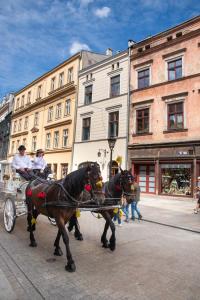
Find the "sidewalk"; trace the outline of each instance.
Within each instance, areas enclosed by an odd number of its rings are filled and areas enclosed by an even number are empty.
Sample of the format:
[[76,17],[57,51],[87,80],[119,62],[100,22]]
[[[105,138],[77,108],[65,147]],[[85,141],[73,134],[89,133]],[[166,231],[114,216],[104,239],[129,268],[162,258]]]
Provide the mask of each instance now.
[[180,227],[184,229],[200,232],[200,214],[194,214],[194,209],[196,205],[196,200],[189,198],[170,197],[153,195],[145,195],[143,194],[139,203],[139,207],[144,221],[148,221],[158,223],[169,226]]

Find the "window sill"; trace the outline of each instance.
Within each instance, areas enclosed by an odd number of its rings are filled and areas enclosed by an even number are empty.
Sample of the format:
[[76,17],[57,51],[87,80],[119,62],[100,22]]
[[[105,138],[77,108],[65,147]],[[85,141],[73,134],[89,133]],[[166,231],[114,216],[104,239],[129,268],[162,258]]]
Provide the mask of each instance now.
[[132,134],[132,137],[142,136],[149,135],[153,135],[153,133],[151,132],[145,132],[143,133],[138,133]]
[[164,134],[171,133],[182,132],[186,132],[189,130],[186,128],[182,128],[184,129],[173,129],[172,131],[172,129],[164,131],[163,132]]

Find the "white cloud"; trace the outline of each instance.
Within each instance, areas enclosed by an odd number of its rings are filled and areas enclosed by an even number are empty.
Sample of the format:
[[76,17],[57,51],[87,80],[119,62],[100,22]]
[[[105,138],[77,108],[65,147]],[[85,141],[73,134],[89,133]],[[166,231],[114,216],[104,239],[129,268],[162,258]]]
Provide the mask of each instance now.
[[95,15],[101,18],[108,17],[109,13],[110,15],[111,9],[108,7],[104,6],[104,7],[96,9],[94,12]]
[[74,42],[73,42],[69,50],[70,54],[72,55],[82,50],[90,50],[90,48],[87,44],[81,43],[77,41],[76,41]]

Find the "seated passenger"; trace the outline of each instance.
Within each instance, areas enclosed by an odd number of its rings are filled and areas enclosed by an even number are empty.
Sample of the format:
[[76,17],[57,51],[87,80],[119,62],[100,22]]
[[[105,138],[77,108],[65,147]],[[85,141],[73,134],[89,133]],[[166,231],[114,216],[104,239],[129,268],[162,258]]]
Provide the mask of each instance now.
[[18,149],[19,153],[15,155],[12,161],[11,166],[11,167],[15,169],[18,174],[28,181],[33,179],[32,176],[33,176],[32,169],[32,164],[30,159],[25,153],[26,148],[25,147],[24,145],[20,145]]
[[38,149],[36,153],[36,156],[33,162],[33,164],[32,166],[34,174],[42,178],[46,179],[51,172],[50,168],[48,167],[46,162],[43,157],[44,155],[44,151],[42,149]]

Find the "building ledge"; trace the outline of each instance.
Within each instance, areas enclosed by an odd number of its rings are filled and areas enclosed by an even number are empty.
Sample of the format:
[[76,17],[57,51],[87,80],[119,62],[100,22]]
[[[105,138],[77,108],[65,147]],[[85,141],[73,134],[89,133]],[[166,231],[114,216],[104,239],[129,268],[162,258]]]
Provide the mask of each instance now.
[[62,86],[57,88],[57,89],[54,90],[49,92],[48,94],[50,95],[55,94],[58,92],[59,92],[64,89],[73,87],[74,85],[74,81],[70,82]]
[[164,134],[173,133],[182,132],[186,132],[189,130],[186,128],[182,128],[184,129],[179,129],[169,130],[163,131]]
[[67,125],[72,123],[72,122],[71,118],[70,120],[66,120],[58,123],[54,123],[49,125],[44,126],[45,130],[46,130],[59,127],[62,126]]
[[148,132],[146,133],[136,133],[132,134],[132,137],[143,136],[149,135],[153,135],[153,133],[152,132]]
[[22,131],[24,132],[19,132],[11,135],[11,138],[18,137],[18,136],[27,135],[28,133],[28,131]]

